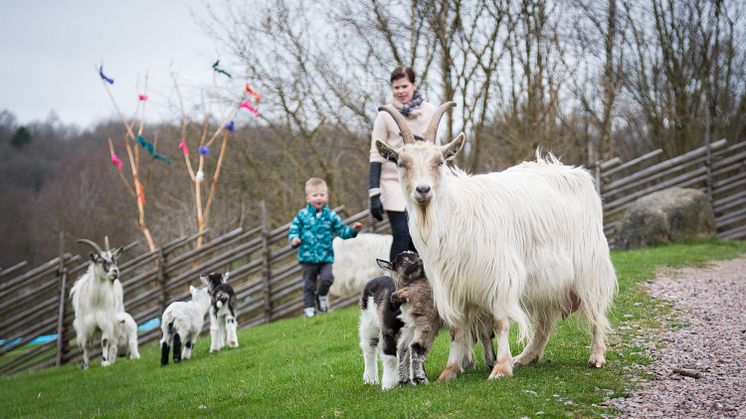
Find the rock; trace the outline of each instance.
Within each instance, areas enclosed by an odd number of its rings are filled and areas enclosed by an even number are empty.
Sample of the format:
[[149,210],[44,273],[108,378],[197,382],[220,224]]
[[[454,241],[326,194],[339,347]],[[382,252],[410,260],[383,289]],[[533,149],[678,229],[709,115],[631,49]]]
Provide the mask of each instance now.
[[616,247],[622,249],[639,248],[692,239],[706,239],[715,235],[715,224],[713,210],[705,194],[699,190],[678,188],[668,188],[640,198],[627,208],[616,230]]

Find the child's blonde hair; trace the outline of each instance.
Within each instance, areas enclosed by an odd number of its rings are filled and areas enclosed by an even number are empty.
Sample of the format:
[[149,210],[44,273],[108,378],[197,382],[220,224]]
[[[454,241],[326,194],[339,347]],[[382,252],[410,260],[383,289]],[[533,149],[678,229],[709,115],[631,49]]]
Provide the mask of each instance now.
[[322,179],[317,177],[313,177],[309,179],[308,179],[305,184],[305,192],[307,196],[313,188],[314,189],[322,186],[326,188],[327,187],[326,182]]

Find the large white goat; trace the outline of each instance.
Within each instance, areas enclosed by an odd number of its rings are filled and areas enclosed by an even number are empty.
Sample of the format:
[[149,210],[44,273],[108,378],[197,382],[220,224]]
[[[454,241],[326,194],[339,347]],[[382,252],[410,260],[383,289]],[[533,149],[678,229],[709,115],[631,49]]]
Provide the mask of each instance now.
[[102,348],[102,366],[107,366],[116,362],[118,340],[115,322],[118,314],[124,312],[123,295],[122,285],[118,279],[119,275],[119,270],[116,264],[116,258],[124,248],[120,247],[111,251],[106,237],[104,251],[94,241],[79,238],[78,243],[90,245],[96,252],[89,253],[90,263],[87,271],[76,281],[70,292],[75,314],[73,325],[76,332],[78,345],[83,351],[82,369],[87,369],[89,365],[89,358],[95,342],[100,336]]
[[333,241],[334,261],[332,268],[334,280],[329,293],[338,298],[345,298],[354,295],[360,295],[368,282],[374,278],[386,275],[385,271],[378,266],[375,259],[388,259],[393,236],[380,234],[366,233],[353,238],[345,240],[335,236]]
[[[609,328],[606,312],[616,290],[616,278],[602,226],[602,206],[591,177],[585,169],[563,165],[552,155],[519,165],[501,172],[470,176],[457,169],[450,169],[444,164],[459,152],[465,141],[463,133],[446,145],[439,145],[436,134],[441,117],[454,103],[448,102],[437,109],[424,136],[425,141],[416,141],[402,116],[391,106],[378,108],[391,114],[401,130],[405,145],[397,150],[380,141],[376,142],[378,152],[386,159],[396,163],[409,214],[409,228],[433,287],[435,301],[441,316],[451,328],[453,337],[447,366],[438,379],[442,382],[455,378],[461,371],[461,362],[470,345],[469,325],[478,316],[486,312],[494,316],[498,337],[497,362],[490,375],[490,379],[512,375],[513,366],[535,362],[542,356],[544,347],[557,319],[579,309],[591,323],[592,340],[589,367],[602,367],[605,363],[605,334]],[[531,335],[529,343],[518,357],[511,358],[508,338],[511,321],[517,323],[521,340]]]

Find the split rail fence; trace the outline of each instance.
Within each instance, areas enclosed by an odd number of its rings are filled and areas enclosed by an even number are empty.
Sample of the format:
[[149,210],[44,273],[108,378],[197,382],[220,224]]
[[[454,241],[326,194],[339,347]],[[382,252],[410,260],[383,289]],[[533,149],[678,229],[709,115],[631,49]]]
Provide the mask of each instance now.
[[[199,273],[231,270],[231,282],[239,298],[238,322],[240,327],[248,327],[300,314],[302,310],[302,281],[294,250],[286,243],[289,224],[273,229],[264,224],[248,230],[241,227],[209,241],[196,250],[194,245],[200,235],[177,239],[151,252],[133,256],[136,242],[127,246],[119,264],[124,293],[125,308],[139,324],[154,324],[169,303],[188,298],[188,284],[197,284]],[[68,253],[61,247],[58,257],[30,270],[25,262],[0,271],[0,374],[7,375],[26,370],[66,364],[81,359],[72,326],[73,312],[69,297],[71,285],[87,269],[88,257]],[[614,230],[623,211],[638,198],[661,189],[676,186],[702,189],[710,196],[715,212],[718,237],[725,239],[746,239],[746,142],[731,144],[721,140],[671,159],[663,160],[663,151],[657,150],[624,163],[617,158],[596,165],[595,173],[604,203],[605,231],[613,244]],[[345,224],[367,219],[374,233],[388,232],[389,223],[374,223],[366,210],[346,218]],[[160,327],[153,327],[138,334],[140,345],[160,338]],[[356,303],[357,296],[333,302],[336,308]],[[336,211],[346,214],[342,206]]]
[[[302,313],[302,283],[300,266],[296,263],[295,252],[288,244],[287,237],[289,224],[273,229],[263,225],[249,230],[239,227],[194,249],[194,244],[200,235],[177,239],[151,252],[129,257],[137,243],[126,246],[119,264],[125,307],[139,325],[150,324],[151,328],[138,334],[140,345],[159,339],[161,332],[157,322],[166,306],[172,302],[187,299],[189,284],[197,285],[200,272],[231,271],[230,282],[239,298],[238,327],[249,327]],[[7,375],[26,370],[65,364],[79,360],[82,354],[75,342],[75,333],[72,325],[74,314],[69,293],[74,282],[88,267],[88,257],[61,251],[60,256],[32,270],[21,272],[27,265],[23,263],[0,271],[0,339],[0,374]],[[368,218],[370,213],[366,210],[344,219],[347,225]],[[389,223],[375,223],[372,231],[379,233],[388,232]],[[355,303],[355,297],[333,302],[336,308]],[[344,215],[344,206],[335,210]],[[101,354],[99,349],[93,356]]]
[[663,159],[663,151],[659,149],[624,163],[618,157],[596,165],[595,174],[603,201],[605,233],[613,245],[616,228],[625,209],[641,197],[671,187],[677,187],[698,189],[706,193],[714,210],[717,236],[722,239],[746,239],[746,141],[730,144],[724,138],[670,159]]

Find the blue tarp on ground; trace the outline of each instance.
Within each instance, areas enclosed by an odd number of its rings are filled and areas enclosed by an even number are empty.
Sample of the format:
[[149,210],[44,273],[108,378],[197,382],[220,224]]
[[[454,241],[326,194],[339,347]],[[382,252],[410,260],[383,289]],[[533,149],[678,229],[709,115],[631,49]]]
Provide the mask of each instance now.
[[[143,323],[138,326],[138,332],[145,332],[151,330],[160,326],[160,318],[155,317]],[[37,337],[29,342],[28,345],[36,345],[46,343],[57,339],[57,334],[50,334],[48,335],[44,335]],[[15,344],[23,338],[17,338],[7,344],[7,345],[11,345]],[[0,339],[0,346],[5,346],[6,344],[6,339]]]

